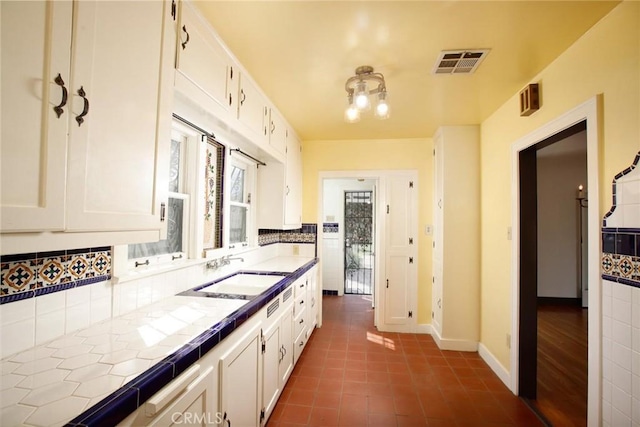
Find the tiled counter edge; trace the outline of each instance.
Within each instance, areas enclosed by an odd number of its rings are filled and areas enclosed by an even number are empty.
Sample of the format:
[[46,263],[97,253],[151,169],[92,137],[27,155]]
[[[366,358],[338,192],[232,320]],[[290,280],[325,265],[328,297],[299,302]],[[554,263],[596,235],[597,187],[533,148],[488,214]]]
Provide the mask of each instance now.
[[134,411],[153,395],[197,361],[267,304],[318,263],[319,259],[315,258],[293,272],[289,274],[266,292],[240,308],[161,361],[90,408],[66,424],[67,427],[92,427],[116,425]]

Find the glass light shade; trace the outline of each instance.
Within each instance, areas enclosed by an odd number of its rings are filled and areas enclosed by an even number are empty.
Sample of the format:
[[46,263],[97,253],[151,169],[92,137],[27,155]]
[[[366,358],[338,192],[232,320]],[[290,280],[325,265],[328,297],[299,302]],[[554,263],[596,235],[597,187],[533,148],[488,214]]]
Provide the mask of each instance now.
[[361,111],[370,109],[369,94],[368,89],[365,81],[359,81],[356,85],[354,99],[356,107]]
[[379,100],[376,106],[375,112],[375,116],[380,119],[385,119],[389,117],[390,110],[389,106],[387,102],[387,92],[380,92],[378,96]]
[[354,104],[350,104],[347,108],[345,112],[345,121],[350,123],[354,123],[359,121],[360,119],[360,111],[356,108]]

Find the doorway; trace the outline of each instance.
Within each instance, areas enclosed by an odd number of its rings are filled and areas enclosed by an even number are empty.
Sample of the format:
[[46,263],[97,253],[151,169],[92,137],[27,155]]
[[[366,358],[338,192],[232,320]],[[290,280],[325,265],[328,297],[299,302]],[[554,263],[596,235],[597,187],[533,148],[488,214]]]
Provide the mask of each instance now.
[[372,295],[374,264],[374,204],[373,191],[344,191],[344,294]]
[[582,226],[587,191],[587,150],[586,121],[582,121],[528,147],[519,153],[520,247],[520,328],[520,362],[519,395],[528,401],[531,407],[552,425],[587,425],[587,356],[588,350],[587,309],[582,307],[583,295],[587,295],[588,273],[583,271],[587,266],[582,256],[585,245]]

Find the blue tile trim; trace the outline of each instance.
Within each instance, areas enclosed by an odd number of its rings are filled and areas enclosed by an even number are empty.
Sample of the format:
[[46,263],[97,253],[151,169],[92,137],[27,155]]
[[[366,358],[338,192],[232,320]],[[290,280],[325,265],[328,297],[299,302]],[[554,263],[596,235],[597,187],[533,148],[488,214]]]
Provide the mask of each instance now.
[[602,225],[603,223],[603,227],[607,227],[607,218],[611,216],[614,213],[617,206],[616,199],[616,182],[618,179],[634,170],[640,162],[640,151],[638,151],[631,165],[627,168],[615,176],[612,183],[612,206],[608,212],[604,215]]
[[[318,263],[318,258],[310,261],[261,294],[253,298],[246,304],[161,361],[132,380],[119,389],[66,424],[65,427],[110,427],[119,423],[143,404],[146,400],[173,380],[230,334],[252,315],[268,304],[276,296],[291,286],[293,282],[299,278]],[[251,274],[282,275],[275,272],[250,272]],[[216,281],[194,288],[198,289],[208,286]],[[209,293],[198,292],[199,296],[205,297]]]
[[110,275],[102,276],[89,278],[57,285],[49,286],[14,294],[0,296],[0,305],[32,298],[57,292],[68,290],[74,288],[94,284],[112,279]]
[[628,279],[620,277],[608,275],[606,274],[602,274],[602,279],[618,283],[629,286],[636,287],[640,288],[640,281]]

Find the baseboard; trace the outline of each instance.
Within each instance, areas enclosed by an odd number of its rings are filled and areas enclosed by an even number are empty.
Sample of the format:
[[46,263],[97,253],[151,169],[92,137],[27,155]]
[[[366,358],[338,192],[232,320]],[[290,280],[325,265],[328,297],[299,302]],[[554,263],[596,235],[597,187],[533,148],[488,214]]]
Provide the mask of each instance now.
[[415,324],[413,325],[379,325],[378,328],[381,332],[406,333],[427,334],[431,334],[431,324]]
[[450,339],[442,338],[436,329],[432,329],[431,335],[438,346],[441,350],[461,351],[470,352],[474,352],[478,351],[478,343],[475,341],[466,340]]
[[511,381],[511,376],[508,371],[482,343],[479,343],[478,348],[478,352],[481,357],[498,377],[507,387],[510,391],[512,386]]

